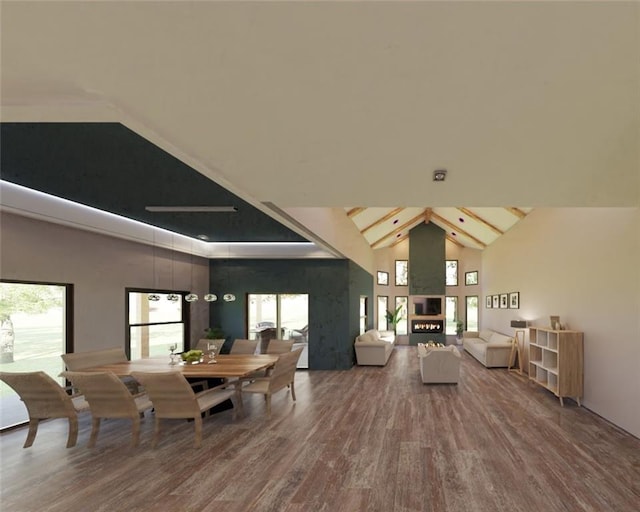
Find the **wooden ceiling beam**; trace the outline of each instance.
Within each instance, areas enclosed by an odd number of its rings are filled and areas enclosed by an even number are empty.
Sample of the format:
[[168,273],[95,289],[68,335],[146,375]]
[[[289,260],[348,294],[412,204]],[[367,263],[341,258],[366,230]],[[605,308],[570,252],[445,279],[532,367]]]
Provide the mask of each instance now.
[[351,209],[347,212],[347,216],[350,218],[353,217],[362,212],[367,208],[365,207],[356,207]]
[[409,237],[408,233],[398,238],[392,243],[391,243],[389,247],[393,247],[404,241],[408,239]]
[[431,218],[431,216],[433,212],[432,208],[428,207],[430,208],[425,208],[424,212],[424,220],[425,224],[428,224],[430,222]]
[[432,217],[434,221],[445,225],[453,231],[455,231],[471,239],[483,249],[488,245],[486,244],[469,233],[461,229],[449,221],[440,216],[435,213],[432,213]]
[[506,207],[504,208],[512,214],[516,216],[520,219],[522,219],[526,217],[526,213],[516,207]]
[[452,243],[460,248],[464,248],[464,244],[463,244],[450,235],[446,235],[446,240],[450,241]]
[[389,220],[393,217],[400,213],[404,208],[396,208],[381,218],[377,220],[368,226],[367,226],[361,230],[361,234],[365,234],[369,230]]
[[498,235],[503,235],[504,232],[484,219],[467,208],[459,207],[457,209],[470,218],[480,223],[488,228]]
[[424,218],[424,213],[420,213],[420,214],[416,216],[401,226],[390,232],[385,235],[381,238],[369,245],[374,248],[388,238],[392,236],[395,236],[403,230],[416,225],[421,222]]

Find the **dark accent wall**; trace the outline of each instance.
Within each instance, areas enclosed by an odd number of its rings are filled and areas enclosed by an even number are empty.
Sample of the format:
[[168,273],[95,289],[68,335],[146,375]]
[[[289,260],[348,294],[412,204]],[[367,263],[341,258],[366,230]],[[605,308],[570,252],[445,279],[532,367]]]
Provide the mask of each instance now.
[[221,300],[210,305],[210,325],[220,325],[227,332],[227,349],[235,338],[247,337],[247,294],[252,293],[309,293],[309,369],[316,370],[350,369],[354,363],[353,341],[359,332],[359,296],[367,295],[371,305],[373,293],[373,277],[360,267],[349,260],[308,259],[304,260],[210,260],[210,289],[221,297],[225,293],[236,294],[236,301],[227,303]]
[[[445,244],[445,238],[446,234],[444,230],[432,223],[418,225],[410,231],[409,264],[409,295],[446,295],[445,268],[446,255]],[[410,334],[409,339],[411,345],[430,340],[444,343],[447,337],[443,334]]]

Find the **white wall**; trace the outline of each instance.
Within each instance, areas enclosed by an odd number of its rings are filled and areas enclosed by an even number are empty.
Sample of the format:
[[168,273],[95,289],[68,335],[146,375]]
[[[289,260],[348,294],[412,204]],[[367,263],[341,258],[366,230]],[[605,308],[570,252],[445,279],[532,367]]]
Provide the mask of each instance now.
[[572,329],[584,332],[585,365],[584,370],[584,405],[634,435],[640,435],[640,208],[561,208],[557,209],[536,209],[483,252],[481,275],[485,295],[520,291],[520,309],[483,309],[482,327],[513,334],[509,321],[515,318],[525,319],[538,326],[549,326],[549,315],[556,314]]
[[[7,279],[68,283],[74,284],[75,315],[75,352],[125,346],[125,287],[190,290],[192,286],[192,260],[194,291],[202,297],[208,286],[209,269],[208,260],[162,249],[149,246],[7,213],[1,213],[0,277]],[[191,323],[192,343],[200,337],[208,322],[209,315],[208,304],[201,300],[191,304]]]

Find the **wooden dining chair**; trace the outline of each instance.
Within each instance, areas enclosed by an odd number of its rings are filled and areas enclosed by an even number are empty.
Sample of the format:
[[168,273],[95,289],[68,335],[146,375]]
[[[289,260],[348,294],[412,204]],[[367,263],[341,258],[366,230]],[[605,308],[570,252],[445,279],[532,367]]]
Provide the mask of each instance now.
[[297,363],[303,348],[280,354],[272,370],[267,376],[255,378],[251,377],[244,378],[240,380],[240,385],[244,381],[250,382],[240,388],[243,393],[256,393],[265,395],[267,411],[267,416],[271,417],[271,396],[275,393],[290,386],[292,400],[296,401],[294,382]]
[[242,398],[237,388],[230,388],[225,384],[196,393],[186,379],[180,372],[169,372],[132,372],[133,376],[144,385],[153,403],[155,412],[155,426],[153,444],[155,448],[159,439],[161,419],[190,419],[194,421],[195,431],[195,447],[200,447],[202,439],[202,413],[229,399],[234,400],[234,408],[233,417],[236,418],[236,411],[242,411]]
[[[124,362],[128,361],[125,351],[120,347],[116,348],[90,351],[60,354],[68,371],[82,371],[88,368],[105,365]],[[133,395],[140,393],[139,384],[131,377],[119,377]]]
[[132,420],[132,447],[136,447],[139,443],[141,418],[146,410],[152,409],[153,405],[146,393],[134,396],[122,381],[111,372],[75,372],[67,371],[60,374],[70,380],[74,387],[81,391],[87,400],[92,416],[92,430],[88,447],[95,446],[99,432],[101,419],[106,418],[123,418]]
[[239,354],[255,354],[257,346],[258,340],[239,339],[235,339],[231,348],[230,353],[234,355]]
[[290,352],[292,348],[294,341],[292,340],[271,339],[268,343],[266,351],[266,354],[280,354]]
[[40,420],[51,418],[67,418],[69,422],[69,430],[66,448],[75,446],[78,434],[78,412],[89,411],[89,405],[83,396],[72,396],[50,376],[42,371],[16,373],[0,372],[0,379],[15,390],[27,408],[29,419],[29,431],[23,449],[32,446],[36,436]]

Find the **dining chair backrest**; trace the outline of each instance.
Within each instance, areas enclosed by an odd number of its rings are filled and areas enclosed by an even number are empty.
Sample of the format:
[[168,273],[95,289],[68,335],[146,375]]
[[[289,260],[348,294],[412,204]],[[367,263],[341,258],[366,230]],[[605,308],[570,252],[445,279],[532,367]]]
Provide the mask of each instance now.
[[92,415],[105,418],[132,417],[139,414],[134,398],[120,379],[111,372],[81,372],[65,371],[60,374],[67,378],[85,397],[89,404]]
[[[91,367],[127,362],[128,360],[124,350],[120,347],[116,348],[92,351],[70,353],[62,354],[61,356],[68,371],[82,371]],[[140,392],[137,382],[132,377],[122,377],[119,379],[124,382],[130,393],[135,394]]]
[[155,413],[158,417],[169,418],[192,418],[201,413],[196,399],[196,395],[192,387],[182,374],[174,371],[167,372],[135,372],[132,374],[137,380],[143,384],[150,398],[154,405]]
[[95,446],[102,418],[127,418],[132,420],[132,445],[137,446],[139,441],[140,425],[140,417],[144,411],[154,407],[146,394],[134,396],[120,378],[110,372],[79,372],[67,371],[60,374],[72,382],[73,386],[82,392],[88,403],[93,417],[91,437],[89,443],[89,447]]
[[29,417],[29,433],[23,448],[31,446],[36,436],[39,420],[49,418],[68,418],[70,423],[67,447],[76,445],[78,428],[77,423],[77,412],[86,410],[90,407],[83,397],[72,398],[52,377],[42,371],[16,373],[0,372],[0,379],[14,389],[26,406]]
[[300,348],[289,352],[280,354],[269,376],[269,392],[273,393],[288,386],[293,382],[296,370],[298,360],[304,348]]
[[256,349],[258,340],[235,339],[230,351],[230,354],[255,354]]
[[126,354],[122,348],[109,349],[83,352],[78,352],[62,354],[61,356],[66,366],[67,370],[72,371],[79,371],[96,366],[104,365],[122,362],[127,362]]
[[268,344],[266,354],[280,354],[290,352],[292,348],[293,344],[293,340],[289,340],[271,339]]

